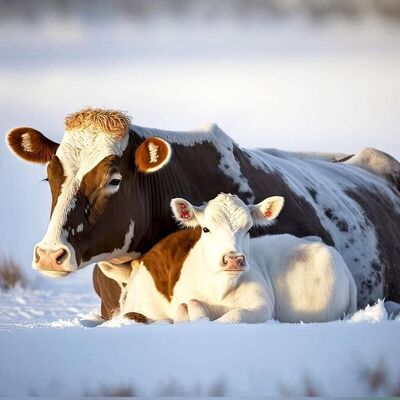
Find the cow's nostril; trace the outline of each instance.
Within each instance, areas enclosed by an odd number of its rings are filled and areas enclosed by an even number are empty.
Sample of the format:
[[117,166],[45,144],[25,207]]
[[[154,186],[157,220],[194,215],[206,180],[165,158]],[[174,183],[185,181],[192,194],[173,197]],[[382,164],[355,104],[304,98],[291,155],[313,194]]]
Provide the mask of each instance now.
[[223,259],[223,264],[226,265],[228,264],[229,260],[230,259],[226,256],[224,256]]
[[242,256],[238,257],[237,256],[237,261],[240,266],[243,266],[244,264],[244,257]]
[[35,251],[35,261],[38,262],[39,262],[41,257],[42,257],[45,252],[45,251],[38,246],[36,246]]
[[65,259],[67,255],[67,251],[64,249],[59,249],[57,252],[55,259],[56,259],[56,263],[59,265],[62,264]]

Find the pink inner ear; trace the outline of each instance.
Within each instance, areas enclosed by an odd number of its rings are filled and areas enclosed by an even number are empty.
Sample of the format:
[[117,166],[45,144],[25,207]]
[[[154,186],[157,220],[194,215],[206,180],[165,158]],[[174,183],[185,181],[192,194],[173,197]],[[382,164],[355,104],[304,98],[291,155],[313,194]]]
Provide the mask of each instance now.
[[189,219],[189,212],[187,211],[181,211],[181,218],[185,219]]
[[272,216],[272,211],[270,210],[268,210],[264,212],[264,216],[268,218]]

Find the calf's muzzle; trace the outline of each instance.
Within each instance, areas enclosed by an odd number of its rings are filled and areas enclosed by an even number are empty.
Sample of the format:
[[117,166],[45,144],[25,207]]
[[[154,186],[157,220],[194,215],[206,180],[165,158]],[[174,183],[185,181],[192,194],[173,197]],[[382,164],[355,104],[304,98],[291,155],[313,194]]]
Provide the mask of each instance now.
[[246,266],[246,260],[244,255],[243,254],[233,253],[228,253],[223,256],[222,261],[222,268],[224,271],[239,272],[244,271]]

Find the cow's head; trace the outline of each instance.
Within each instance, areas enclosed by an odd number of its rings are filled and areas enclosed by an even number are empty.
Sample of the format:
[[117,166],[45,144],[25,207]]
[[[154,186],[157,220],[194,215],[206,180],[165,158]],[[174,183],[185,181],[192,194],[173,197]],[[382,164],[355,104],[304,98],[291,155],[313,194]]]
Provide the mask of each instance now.
[[[168,143],[161,139],[153,137],[136,144],[129,133],[130,119],[121,112],[97,109],[86,109],[66,117],[65,123],[66,131],[60,144],[53,142],[35,129],[24,127],[12,129],[7,136],[10,149],[22,159],[36,163],[47,164],[47,172],[52,196],[51,217],[46,234],[34,248],[33,267],[50,276],[63,276],[96,261],[124,257],[135,257],[132,246],[135,226],[135,215],[144,213],[146,205],[138,192],[136,198],[132,201],[132,185],[140,179],[137,175],[155,172],[168,163],[171,155],[171,149]],[[136,204],[126,204],[130,201]]]
[[222,276],[238,276],[249,267],[248,259],[249,255],[249,231],[253,225],[264,226],[270,225],[279,214],[284,204],[284,198],[278,196],[270,197],[256,205],[246,206],[236,195],[226,194],[219,194],[216,198],[208,202],[205,206],[195,207],[186,200],[178,198],[171,201],[171,206],[175,219],[187,227],[202,227],[202,233],[199,243],[201,247],[203,260],[207,269]]

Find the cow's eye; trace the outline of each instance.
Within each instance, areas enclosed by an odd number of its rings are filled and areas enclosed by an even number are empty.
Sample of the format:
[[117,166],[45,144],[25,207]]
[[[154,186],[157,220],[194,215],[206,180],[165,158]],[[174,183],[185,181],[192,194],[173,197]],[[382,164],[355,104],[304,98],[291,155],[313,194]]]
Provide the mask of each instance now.
[[203,232],[207,233],[211,231],[206,227],[203,227],[202,231],[203,229]]
[[122,179],[115,178],[113,179],[109,182],[109,185],[114,186],[118,186],[120,184],[121,180]]

